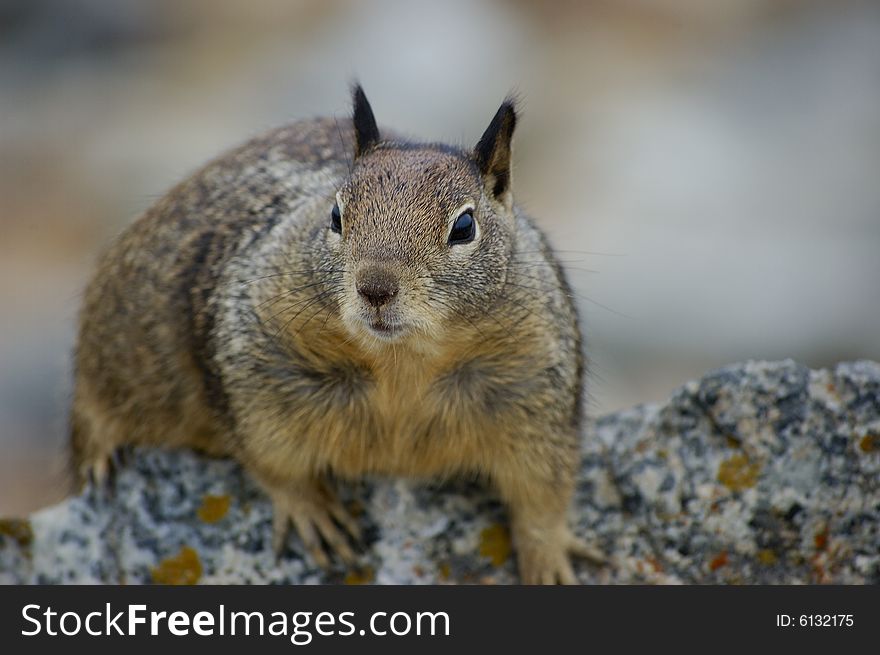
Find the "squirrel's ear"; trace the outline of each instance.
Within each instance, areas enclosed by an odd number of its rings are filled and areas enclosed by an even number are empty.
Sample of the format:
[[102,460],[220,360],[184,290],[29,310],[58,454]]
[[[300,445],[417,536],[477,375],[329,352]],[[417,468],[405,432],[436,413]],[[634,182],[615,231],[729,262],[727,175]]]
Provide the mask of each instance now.
[[353,120],[355,139],[355,158],[360,156],[376,144],[380,139],[378,127],[371,107],[360,84],[355,84],[353,88]]
[[515,104],[513,98],[507,98],[502,104],[476,146],[474,150],[475,160],[487,186],[495,198],[510,205],[511,161],[511,142],[516,122]]

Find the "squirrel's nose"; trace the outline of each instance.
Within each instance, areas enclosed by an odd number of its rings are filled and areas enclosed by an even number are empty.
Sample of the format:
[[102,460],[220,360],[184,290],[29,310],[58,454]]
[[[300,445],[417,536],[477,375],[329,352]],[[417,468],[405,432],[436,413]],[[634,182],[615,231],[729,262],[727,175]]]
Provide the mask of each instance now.
[[388,271],[383,269],[370,269],[359,276],[356,285],[358,293],[371,305],[377,309],[388,303],[396,296],[399,291],[399,286],[396,277]]

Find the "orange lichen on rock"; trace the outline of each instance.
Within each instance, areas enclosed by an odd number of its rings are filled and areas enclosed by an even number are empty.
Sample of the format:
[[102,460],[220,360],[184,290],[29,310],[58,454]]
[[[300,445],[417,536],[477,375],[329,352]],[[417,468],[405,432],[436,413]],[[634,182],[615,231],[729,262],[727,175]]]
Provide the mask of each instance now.
[[30,546],[33,541],[33,531],[29,521],[21,519],[0,519],[0,535],[9,537],[17,542],[20,547],[24,548]]
[[758,551],[756,556],[759,562],[765,565],[769,566],[775,564],[778,560],[776,553],[770,549],[763,549]]
[[490,558],[493,565],[497,567],[502,565],[506,561],[510,555],[512,550],[510,536],[506,528],[499,524],[494,524],[481,531],[480,540],[479,552],[481,556]]
[[156,567],[151,570],[151,576],[154,583],[172,585],[189,585],[196,584],[202,576],[202,566],[197,552],[189,546],[183,546],[177,555],[162,560]]
[[866,434],[859,442],[859,446],[862,451],[866,453],[880,452],[880,435],[876,434]]
[[751,462],[745,454],[738,453],[721,462],[718,469],[717,478],[720,483],[733,491],[741,491],[755,486],[760,474],[760,467],[757,463]]
[[818,533],[814,536],[814,540],[815,546],[817,550],[821,551],[826,549],[828,545],[829,532],[827,527]]
[[654,556],[650,556],[645,559],[650,565],[653,569],[655,573],[662,573],[664,569],[661,562]]
[[349,585],[359,585],[368,584],[374,581],[375,577],[375,572],[372,567],[368,566],[360,569],[353,569],[347,572],[344,580],[344,584]]
[[727,551],[723,551],[710,561],[709,565],[710,571],[715,571],[729,563]]
[[225,495],[206,495],[203,497],[202,504],[197,511],[197,515],[203,522],[210,523],[214,523],[220,520],[226,516],[229,510],[231,500],[229,494]]

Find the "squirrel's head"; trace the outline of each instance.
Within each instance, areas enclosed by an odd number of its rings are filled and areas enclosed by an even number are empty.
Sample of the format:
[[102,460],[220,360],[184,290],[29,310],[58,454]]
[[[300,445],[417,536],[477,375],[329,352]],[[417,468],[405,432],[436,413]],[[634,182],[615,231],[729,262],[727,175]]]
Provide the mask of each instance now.
[[511,140],[516,120],[514,104],[509,98],[501,106],[472,151],[436,144],[419,144],[383,139],[363,90],[357,85],[353,92],[354,156],[350,174],[336,193],[335,204],[327,207],[327,245],[332,258],[345,272],[339,300],[343,322],[356,339],[369,345],[396,341],[416,332],[435,336],[472,323],[500,299],[514,240],[515,224],[511,186]]

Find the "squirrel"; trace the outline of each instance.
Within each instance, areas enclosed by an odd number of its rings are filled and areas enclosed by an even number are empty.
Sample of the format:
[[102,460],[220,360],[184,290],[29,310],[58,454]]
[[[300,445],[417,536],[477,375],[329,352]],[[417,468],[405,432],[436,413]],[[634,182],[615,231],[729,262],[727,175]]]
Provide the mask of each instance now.
[[192,448],[237,460],[270,497],[273,507],[273,544],[280,553],[292,523],[313,561],[326,568],[332,555],[352,564],[361,530],[333,492],[333,481],[381,475],[435,480],[461,474],[487,478],[508,507],[521,581],[528,584],[576,583],[570,554],[602,562],[602,553],[572,533],[566,518],[579,468],[585,362],[580,327],[569,284],[544,235],[512,199],[511,142],[517,118],[514,99],[507,97],[473,149],[411,141],[379,127],[361,85],[353,85],[353,120],[310,119],[271,130],[210,162],[161,198],[127,229],[104,254],[85,293],[75,354],[70,436],[72,467],[80,483],[107,480],[117,448],[132,444]]

